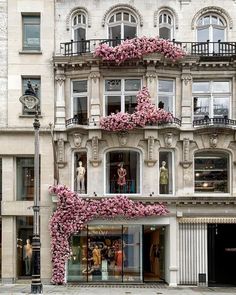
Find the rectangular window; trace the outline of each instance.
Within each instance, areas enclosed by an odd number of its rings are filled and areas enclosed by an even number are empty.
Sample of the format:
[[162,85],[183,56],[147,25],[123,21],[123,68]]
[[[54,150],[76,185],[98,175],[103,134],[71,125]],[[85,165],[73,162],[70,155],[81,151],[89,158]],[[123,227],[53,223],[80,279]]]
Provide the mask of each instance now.
[[194,120],[204,119],[205,117],[214,118],[220,118],[229,117],[230,112],[231,94],[231,88],[230,81],[194,81],[192,89],[193,95],[194,116]]
[[33,157],[31,158],[17,158],[16,162],[17,170],[17,200],[25,200],[30,201],[34,199],[34,159]]
[[[29,80],[33,88],[37,97],[39,100],[38,110],[38,114],[42,113],[41,112],[41,108],[40,104],[41,100],[41,81],[40,77],[22,77],[22,95],[24,94],[27,88],[27,84]],[[23,115],[34,115],[36,111],[36,108],[30,109],[29,109],[25,106],[23,106]]]
[[23,50],[31,50],[40,51],[40,15],[24,15],[22,16],[23,26]]
[[88,125],[88,108],[87,89],[87,80],[81,80],[77,81],[73,81],[72,83],[73,97],[73,101],[72,105],[73,105],[72,114],[76,124],[83,125]]
[[133,113],[135,109],[137,103],[136,96],[138,92],[141,88],[141,80],[139,79],[108,79],[110,80],[105,80],[105,115],[109,115],[112,113],[124,112]]
[[32,273],[32,248],[33,226],[33,216],[17,216],[16,219],[16,242],[17,250],[16,248],[17,253],[16,257],[17,261],[16,266],[17,264],[17,276],[20,277],[31,277]]
[[158,106],[159,108],[163,108],[167,111],[173,113],[174,111],[175,90],[175,85],[174,80],[160,79],[159,78],[158,85]]
[[195,165],[194,169],[195,175],[195,192],[200,193],[229,193],[229,159],[227,154],[219,153],[213,153],[207,152],[209,153],[200,153],[196,154],[195,159]]

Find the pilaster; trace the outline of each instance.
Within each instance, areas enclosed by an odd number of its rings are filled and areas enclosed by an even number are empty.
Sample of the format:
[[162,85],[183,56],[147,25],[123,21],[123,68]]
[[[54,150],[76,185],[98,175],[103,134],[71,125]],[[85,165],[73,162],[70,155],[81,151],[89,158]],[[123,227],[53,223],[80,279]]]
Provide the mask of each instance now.
[[183,69],[181,77],[182,83],[182,97],[181,112],[182,124],[183,128],[191,128],[192,126],[192,115],[191,117],[192,109],[192,76],[189,68],[187,69]]
[[99,67],[92,67],[91,70],[89,77],[90,81],[90,86],[91,84],[90,91],[91,91],[90,96],[91,100],[90,109],[91,120],[89,121],[94,124],[97,124],[99,121],[101,114],[100,106],[99,93],[100,76]]
[[65,128],[65,80],[66,78],[65,77],[64,70],[60,70],[58,69],[56,73],[55,79],[56,81],[56,108],[55,112],[56,114],[55,125],[55,129]]

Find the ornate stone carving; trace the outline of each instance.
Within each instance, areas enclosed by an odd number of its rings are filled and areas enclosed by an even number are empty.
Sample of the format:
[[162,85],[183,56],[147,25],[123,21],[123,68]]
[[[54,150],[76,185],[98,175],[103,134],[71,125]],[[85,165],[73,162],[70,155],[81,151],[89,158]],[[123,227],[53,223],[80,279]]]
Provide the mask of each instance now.
[[89,76],[94,82],[95,84],[97,81],[100,77],[100,72],[91,72]]
[[189,82],[190,84],[192,82],[192,78],[191,74],[182,74],[181,79],[182,80],[183,80],[185,85],[187,86]]
[[154,159],[154,148],[155,140],[153,136],[149,136],[148,139],[148,144],[147,159],[145,162],[148,164],[146,165],[150,167],[154,166],[157,160]]
[[182,168],[189,168],[192,163],[193,162],[189,161],[190,147],[190,142],[189,138],[184,138],[183,141],[183,161],[179,163],[184,167]]
[[65,165],[65,153],[64,140],[61,138],[59,138],[57,142],[57,160],[58,166],[59,168],[63,168]]
[[92,159],[90,160],[90,164],[91,163],[93,167],[95,167],[99,166],[99,165],[101,161],[100,159],[99,161],[99,145],[98,136],[93,136],[92,139]]
[[152,79],[156,79],[157,75],[156,76],[156,72],[152,71],[148,71],[146,74],[146,78],[149,79],[150,83],[151,82],[154,80]]
[[127,144],[128,138],[128,132],[119,132],[118,135],[118,139],[121,146],[125,146]]
[[55,79],[58,84],[59,82],[60,87],[62,84],[62,82],[63,84],[66,78],[64,74],[56,74]]
[[168,134],[167,132],[164,136],[165,147],[166,146],[168,148],[172,147],[173,137],[173,135],[170,131]]
[[74,144],[76,148],[77,148],[81,147],[82,141],[82,135],[79,133],[74,133],[73,136]]
[[211,134],[209,138],[209,143],[211,148],[216,148],[218,141],[218,134]]

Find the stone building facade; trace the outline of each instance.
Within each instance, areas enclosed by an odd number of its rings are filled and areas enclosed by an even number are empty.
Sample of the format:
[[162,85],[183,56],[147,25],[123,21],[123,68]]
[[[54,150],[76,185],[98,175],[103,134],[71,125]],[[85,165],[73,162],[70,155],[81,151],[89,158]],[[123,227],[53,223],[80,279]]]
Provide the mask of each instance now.
[[[103,1],[33,1],[15,1],[8,2],[8,88],[6,100],[5,124],[2,130],[2,247],[2,281],[11,281],[26,277],[24,250],[25,239],[32,239],[32,210],[28,209],[32,204],[33,188],[28,177],[32,176],[34,146],[32,124],[34,113],[27,113],[18,100],[25,88],[27,79],[39,89],[41,124],[40,142],[41,172],[41,251],[42,279],[49,281],[51,276],[50,255],[50,240],[48,224],[53,205],[47,191],[49,185],[53,183],[53,159],[49,123],[54,125],[54,142],[57,152],[57,167],[59,171],[59,183],[66,185],[86,198],[98,199],[123,194],[146,203],[164,202],[170,212],[167,216],[128,220],[120,218],[111,221],[97,220],[89,223],[85,230],[71,237],[71,256],[67,263],[65,280],[69,282],[110,282],[131,283],[156,281],[166,282],[171,286],[182,284],[236,284],[233,269],[235,259],[235,239],[231,234],[235,229],[235,147],[236,105],[235,88],[236,24],[235,0],[201,2],[196,0],[182,1]],[[100,42],[115,46],[120,44],[121,39],[136,37],[160,37],[171,40],[188,53],[185,57],[175,62],[165,58],[159,53],[150,54],[118,64],[94,56],[94,51]],[[153,103],[174,115],[172,123],[146,126],[126,132],[105,132],[99,124],[100,118],[119,111],[134,112],[137,92],[144,86],[148,88]],[[94,252],[101,253],[99,270],[94,267]],[[118,173],[119,168],[125,169],[125,183],[121,185]]]

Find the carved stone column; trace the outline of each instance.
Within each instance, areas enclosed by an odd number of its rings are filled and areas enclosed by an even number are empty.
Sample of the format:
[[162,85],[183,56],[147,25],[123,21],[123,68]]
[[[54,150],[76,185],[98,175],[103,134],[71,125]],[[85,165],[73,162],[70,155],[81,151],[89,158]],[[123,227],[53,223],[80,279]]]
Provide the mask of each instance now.
[[65,77],[64,70],[57,70],[55,78],[56,82],[56,113],[55,124],[55,128],[65,128],[65,88],[64,90]]
[[182,99],[181,110],[182,126],[184,127],[191,128],[192,124],[192,115],[191,117],[192,111],[192,77],[190,71],[190,69],[184,69],[182,73],[181,79],[182,81]]
[[148,167],[152,167],[156,164],[157,160],[157,155],[156,151],[157,147],[156,145],[157,141],[156,142],[157,136],[157,131],[151,131],[145,130],[145,136],[144,134],[146,141],[147,139],[147,156],[145,162],[146,163]]
[[91,70],[91,72],[89,76],[90,80],[90,86],[91,84],[90,90],[91,88],[90,99],[91,97],[90,112],[91,116],[90,120],[90,124],[97,124],[99,121],[101,114],[100,109],[99,90],[99,86],[100,76],[99,67],[92,67]]
[[147,85],[146,85],[148,89],[153,103],[156,103],[156,96],[157,82],[156,78],[157,78],[156,72],[154,67],[152,66],[148,66],[147,68],[146,77]]

